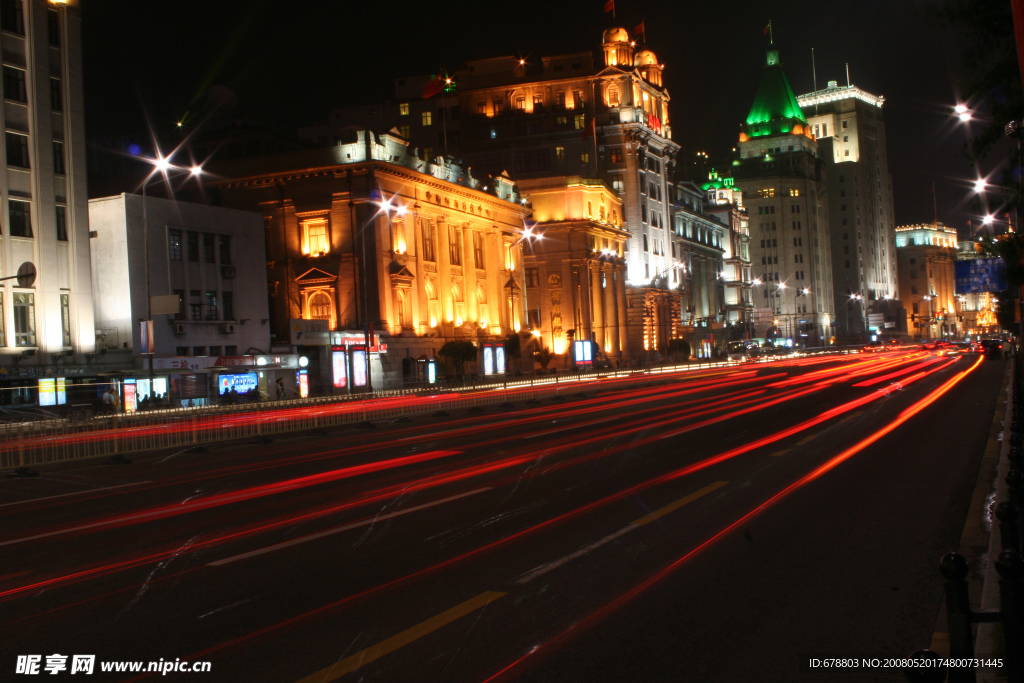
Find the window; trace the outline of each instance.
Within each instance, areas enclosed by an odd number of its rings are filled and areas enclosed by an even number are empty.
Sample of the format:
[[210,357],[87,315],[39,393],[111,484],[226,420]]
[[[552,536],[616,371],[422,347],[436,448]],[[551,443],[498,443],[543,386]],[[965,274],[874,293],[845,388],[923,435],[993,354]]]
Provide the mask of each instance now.
[[58,204],[55,208],[56,235],[58,241],[67,241],[68,239],[66,217],[66,207]]
[[217,295],[216,291],[206,291],[205,296],[206,315],[205,320],[218,320],[218,316]]
[[565,148],[561,146],[556,146],[555,151],[555,156],[556,160],[561,161],[565,161]]
[[399,127],[399,132],[402,138],[406,140],[409,140],[411,136],[411,129],[409,125],[404,125]]
[[171,230],[168,234],[168,248],[170,260],[175,261],[182,261],[182,237],[180,231]]
[[306,220],[302,222],[302,251],[304,254],[319,255],[325,254],[330,251],[330,247],[327,234],[327,219],[320,219]]
[[537,268],[527,268],[525,271],[525,279],[527,287],[535,288],[540,286],[539,269]]
[[28,137],[17,133],[7,132],[5,138],[7,150],[6,157],[8,165],[23,168],[30,168],[29,152],[28,145]]
[[21,347],[36,346],[34,299],[34,293],[14,292],[13,298],[14,302],[15,345]]
[[610,152],[610,162],[614,164],[622,163],[622,153],[621,149],[612,149]]
[[10,235],[20,237],[33,237],[30,212],[31,206],[29,202],[13,200],[9,200],[9,215]]
[[198,300],[200,296],[200,290],[190,290],[189,313],[190,319],[197,321],[202,319],[202,305]]
[[800,195],[800,191],[801,190],[793,188],[795,189],[790,189],[790,196],[795,197],[799,197]]
[[225,345],[225,355],[230,356],[236,356],[238,352],[237,349],[237,345]]
[[222,347],[218,345],[214,346],[209,346],[209,355],[214,356],[220,357],[222,353]]
[[233,292],[229,291],[222,292],[223,316],[223,320],[236,320],[233,304]]
[[587,152],[582,152],[580,156],[580,161],[583,163],[589,163],[589,153]]
[[54,9],[50,9],[48,12],[48,41],[51,46],[60,47],[60,21],[58,11]]
[[61,311],[62,341],[62,346],[71,346],[70,311],[69,294],[60,294]]
[[193,262],[199,262],[199,235],[195,232],[187,232],[188,261]]
[[423,243],[422,254],[423,261],[435,262],[436,258],[434,246],[434,227],[431,221],[424,219],[421,222],[422,241]]
[[574,116],[574,130],[584,130],[586,127],[586,114],[579,114]]
[[585,103],[583,95],[583,91],[579,90],[574,90],[573,92],[574,108],[580,109],[584,107]]
[[399,111],[400,115],[405,116],[409,115],[410,111],[410,107],[409,103],[399,103]]
[[493,109],[494,114],[497,115],[501,113],[503,109],[503,100],[499,99],[495,99],[492,103]]
[[53,141],[53,153],[54,173],[60,175],[65,174],[64,151],[64,143],[61,141]]
[[220,263],[224,265],[229,265],[232,263],[231,250],[231,237],[227,235],[222,235],[219,239]]
[[190,347],[186,346],[177,346],[176,349],[176,356],[185,357],[189,355]]
[[473,242],[474,262],[476,269],[485,269],[484,256],[483,241],[481,233],[477,231],[473,231]]
[[25,71],[4,65],[3,70],[3,94],[5,98],[12,100],[23,102],[27,102],[27,96],[25,84]]
[[194,346],[193,349],[193,356],[199,357],[207,355],[207,351],[205,346]]
[[63,101],[61,79],[50,77],[50,92],[51,108],[55,111],[63,111]]
[[842,127],[843,129],[847,129],[848,127],[848,120],[843,120],[842,123]]
[[515,109],[521,111],[525,110],[525,103],[526,101],[525,96],[517,96],[515,100]]
[[22,0],[3,0],[0,3],[0,27],[4,30],[19,34],[24,34],[24,25]]
[[432,126],[432,112],[428,111],[421,112],[421,122],[423,126]]
[[203,234],[203,259],[205,263],[211,264],[215,263],[216,251],[215,243],[216,237],[211,234]]
[[543,94],[533,94],[532,99],[533,110],[543,109]]
[[461,265],[461,231],[455,225],[449,225],[449,261],[451,265]]
[[486,115],[487,111],[486,108],[486,102],[481,100],[477,102],[477,115]]

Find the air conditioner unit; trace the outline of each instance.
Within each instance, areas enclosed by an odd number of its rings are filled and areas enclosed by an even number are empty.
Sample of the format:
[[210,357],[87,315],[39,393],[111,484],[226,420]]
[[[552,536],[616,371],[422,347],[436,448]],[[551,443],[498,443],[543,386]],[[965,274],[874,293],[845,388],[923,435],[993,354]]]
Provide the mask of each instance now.
[[186,325],[183,323],[174,323],[174,334],[178,335],[182,335],[186,333]]
[[236,271],[234,266],[222,265],[221,272],[222,278],[229,279],[235,278]]
[[220,332],[223,334],[233,334],[235,331],[235,324],[231,323],[220,324]]

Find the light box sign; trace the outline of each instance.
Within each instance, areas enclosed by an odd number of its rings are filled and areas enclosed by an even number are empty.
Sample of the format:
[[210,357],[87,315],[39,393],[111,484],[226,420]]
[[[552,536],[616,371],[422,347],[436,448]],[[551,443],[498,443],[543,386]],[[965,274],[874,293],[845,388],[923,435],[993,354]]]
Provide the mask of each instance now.
[[218,376],[218,391],[220,395],[228,394],[233,387],[237,393],[244,393],[251,390],[256,390],[258,383],[258,376],[254,373],[247,373],[243,374],[223,374]]
[[52,378],[38,379],[39,406],[52,406],[56,405],[56,380]]
[[495,354],[496,372],[503,375],[506,371],[506,365],[504,349],[503,345],[499,345],[495,347]]
[[346,351],[336,349],[332,351],[333,387],[341,389],[347,387],[348,380],[347,376]]
[[1001,292],[1007,289],[1005,273],[1005,263],[1000,257],[991,259],[975,259],[955,262],[956,293],[961,294],[995,292]]
[[299,386],[299,394],[301,398],[307,398],[309,395],[309,390],[308,371],[304,370],[300,370],[298,374]]
[[137,411],[136,379],[129,378],[124,380],[123,387],[125,411],[130,413]]
[[62,377],[58,377],[56,380],[56,396],[58,405],[66,405],[66,378]]
[[588,340],[578,340],[574,342],[575,363],[578,365],[591,365],[593,361],[592,356],[592,343]]
[[491,375],[495,373],[494,354],[494,348],[489,344],[485,344],[483,348],[483,355],[484,375]]
[[364,347],[352,347],[351,351],[352,357],[352,378],[353,386],[358,387],[363,387],[367,386],[367,353]]

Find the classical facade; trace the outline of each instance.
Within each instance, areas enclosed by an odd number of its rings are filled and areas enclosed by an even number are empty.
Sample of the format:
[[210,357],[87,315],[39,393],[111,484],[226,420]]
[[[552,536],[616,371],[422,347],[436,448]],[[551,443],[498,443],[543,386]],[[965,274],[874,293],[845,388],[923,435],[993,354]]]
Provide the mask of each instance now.
[[[224,180],[212,184],[223,205],[258,211],[265,221],[272,330],[277,344],[286,343],[290,319],[324,320],[335,338],[369,340],[379,366],[371,365],[372,386],[398,386],[411,380],[415,359],[434,356],[447,340],[496,343],[525,327],[521,239],[528,210],[521,202],[513,183],[502,175],[482,182],[460,167],[440,159],[424,160],[394,132],[378,136],[359,130],[356,140],[330,148],[266,158],[219,169]],[[332,381],[325,356],[320,357],[322,381]]]
[[961,302],[956,293],[954,265],[959,250],[956,230],[940,223],[897,226],[895,239],[898,257],[899,297],[907,308],[907,328],[911,336],[920,339],[932,339],[959,335],[966,329],[960,319]]
[[621,201],[602,181],[571,176],[521,181],[518,186],[533,210],[533,238],[524,242],[524,264],[527,287],[526,303],[532,330],[540,348],[548,347],[556,355],[568,354],[564,363],[585,361],[574,356],[573,341],[590,340],[594,346],[593,360],[615,363],[629,357],[630,338],[627,327],[624,248],[629,236],[622,219]]
[[734,161],[733,174],[750,216],[750,248],[755,290],[753,296],[755,336],[800,346],[822,346],[833,339],[834,306],[828,195],[824,164],[816,141],[782,68],[777,49],[768,49],[761,83],[739,137],[738,158]]
[[[9,0],[0,13],[0,42],[3,48],[3,157],[7,165],[0,189],[0,226],[0,342],[0,364],[4,378],[41,374],[83,374],[87,355],[94,351],[95,344],[90,265],[83,105],[80,14],[76,3]],[[33,283],[14,279],[23,264],[30,264],[37,273]]]
[[665,67],[651,50],[637,49],[627,30],[616,28],[604,31],[600,58],[590,52],[551,56],[531,61],[509,56],[471,61],[444,80],[422,76],[396,80],[396,102],[332,112],[328,126],[305,131],[308,140],[335,140],[370,119],[394,127],[404,139],[425,152],[425,158],[451,155],[479,176],[506,174],[517,182],[524,179],[573,176],[603,180],[622,201],[622,220],[631,234],[623,254],[627,269],[627,306],[631,329],[644,330],[629,347],[633,355],[663,349],[681,325],[677,295],[668,290],[660,274],[673,267],[670,245],[672,241],[671,180],[679,145],[672,141],[669,108],[670,97],[662,78]]
[[724,289],[724,320],[734,331],[740,331],[743,337],[752,336],[752,314],[753,310],[752,287],[753,280],[750,257],[750,242],[749,217],[743,204],[742,193],[736,189],[733,178],[722,178],[712,170],[708,181],[701,186],[706,194],[706,211],[714,220],[727,227],[728,233],[724,244],[722,282]]
[[[862,340],[879,329],[868,321],[871,314],[884,315],[897,291],[896,245],[892,185],[887,159],[886,131],[883,113],[884,97],[873,95],[853,85],[841,86],[831,80],[826,89],[799,96],[797,100],[807,119],[807,128],[818,142],[820,154],[827,165],[826,184],[828,195],[833,281],[837,312],[845,306],[850,309],[846,328],[849,336]],[[847,306],[851,300],[863,304]]]

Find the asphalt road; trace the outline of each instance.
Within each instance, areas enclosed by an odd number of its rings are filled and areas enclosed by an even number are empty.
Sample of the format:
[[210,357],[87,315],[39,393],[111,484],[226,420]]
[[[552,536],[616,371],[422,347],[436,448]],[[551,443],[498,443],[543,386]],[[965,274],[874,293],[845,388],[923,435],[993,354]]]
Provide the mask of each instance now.
[[[904,680],[900,670],[820,671],[806,666],[809,657],[902,657],[928,644],[943,595],[937,560],[957,545],[1007,366],[997,359],[902,352],[788,361],[598,383],[571,397],[296,435],[269,442],[222,443],[205,452],[161,451],[118,465],[95,463],[46,469],[40,477],[0,479],[1,680],[26,680],[34,654],[46,679],[137,680],[162,674],[102,673],[104,664],[133,661],[169,666],[209,661],[207,673],[168,673],[171,680],[249,681],[346,680],[413,681],[739,681]],[[70,674],[72,655],[95,655],[94,675]],[[46,674],[47,655],[65,656],[67,670]]]

